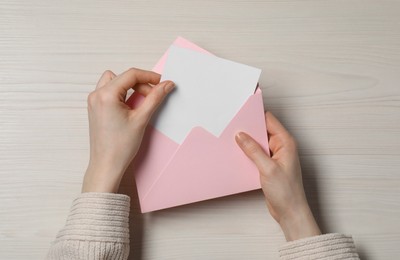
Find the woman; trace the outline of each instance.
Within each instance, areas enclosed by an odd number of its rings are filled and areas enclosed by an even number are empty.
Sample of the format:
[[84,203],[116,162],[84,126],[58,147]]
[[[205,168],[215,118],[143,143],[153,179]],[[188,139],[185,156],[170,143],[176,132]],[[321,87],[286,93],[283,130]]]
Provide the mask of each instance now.
[[[48,253],[48,259],[127,259],[129,252],[129,230],[128,226],[130,199],[127,195],[116,194],[122,177],[128,166],[139,150],[145,129],[152,115],[163,100],[174,89],[174,83],[170,81],[160,82],[160,75],[153,72],[136,69],[130,69],[117,76],[110,71],[106,71],[99,80],[95,90],[88,96],[88,106],[90,133],[90,161],[83,182],[82,193],[74,202],[65,227],[59,232]],[[257,142],[245,133],[241,132],[236,135],[236,141],[245,154],[255,163],[259,170],[261,184],[270,214],[279,223],[288,242],[280,250],[281,259],[359,259],[352,238],[341,234],[328,234],[322,235],[309,207],[304,191],[299,160],[294,139],[271,113],[267,112],[265,116],[268,127],[269,143],[272,157],[268,156]],[[127,91],[133,88],[145,97],[143,103],[137,108],[132,109],[125,103]]]

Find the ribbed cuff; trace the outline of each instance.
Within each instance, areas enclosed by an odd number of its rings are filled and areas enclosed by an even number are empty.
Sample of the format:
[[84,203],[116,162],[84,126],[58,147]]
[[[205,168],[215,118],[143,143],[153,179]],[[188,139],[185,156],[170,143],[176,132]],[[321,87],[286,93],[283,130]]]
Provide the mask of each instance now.
[[328,234],[311,237],[289,242],[282,246],[280,250],[279,249],[281,259],[287,260],[294,259],[359,259],[352,237],[340,234],[332,233],[334,234]]
[[122,194],[106,193],[82,193],[74,200],[65,226],[58,234],[56,240],[83,240],[105,242],[129,243],[129,223],[130,197]]

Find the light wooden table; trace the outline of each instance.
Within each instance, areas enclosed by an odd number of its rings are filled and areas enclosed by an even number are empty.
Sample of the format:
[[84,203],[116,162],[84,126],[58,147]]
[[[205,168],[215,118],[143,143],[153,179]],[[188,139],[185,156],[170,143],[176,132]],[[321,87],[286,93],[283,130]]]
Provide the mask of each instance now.
[[[176,1],[38,1],[4,0],[0,5],[0,259],[40,259],[44,257],[51,241],[64,222],[72,200],[80,191],[82,177],[88,160],[88,129],[86,109],[86,97],[103,71],[108,68],[118,73],[132,66],[150,69],[177,35],[181,35],[222,57],[262,68],[261,84],[264,91],[265,107],[277,115],[298,140],[306,188],[310,203],[324,231],[353,234],[362,259],[396,259],[400,253],[400,1],[345,0],[341,1],[230,1],[226,0]],[[131,231],[132,240],[131,259],[278,259],[278,246],[285,242],[282,233],[267,211],[260,190],[144,215],[138,214],[137,201],[133,199]],[[128,177],[121,189],[134,195],[133,184]]]

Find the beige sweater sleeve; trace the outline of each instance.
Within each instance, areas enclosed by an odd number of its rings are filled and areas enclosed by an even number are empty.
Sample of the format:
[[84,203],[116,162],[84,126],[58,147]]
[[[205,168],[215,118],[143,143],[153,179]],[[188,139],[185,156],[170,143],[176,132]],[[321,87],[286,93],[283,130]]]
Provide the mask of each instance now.
[[65,226],[60,230],[47,255],[47,259],[127,259],[129,254],[129,221],[130,199],[127,195],[107,193],[83,193],[76,198],[73,203]]
[[286,243],[280,250],[280,259],[285,260],[301,260],[324,259],[328,260],[339,259],[359,259],[352,237],[340,234],[332,233],[334,234],[328,234],[306,238]]
[[[48,253],[47,259],[127,259],[129,254],[129,220],[130,198],[125,195],[107,193],[82,193],[73,203],[66,224],[63,229],[59,232]],[[327,234],[290,242],[286,243],[280,250],[280,258],[283,260],[306,259],[359,259],[353,240],[351,237],[340,234]]]

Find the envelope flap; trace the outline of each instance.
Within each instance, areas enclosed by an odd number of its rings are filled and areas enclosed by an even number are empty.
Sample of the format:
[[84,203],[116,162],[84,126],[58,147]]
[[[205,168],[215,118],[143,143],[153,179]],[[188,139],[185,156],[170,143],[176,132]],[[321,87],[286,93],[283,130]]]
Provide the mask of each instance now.
[[[200,52],[201,53],[205,53],[210,55],[214,55],[213,54],[195,44],[187,40],[182,37],[177,37],[177,38],[173,43],[172,45],[177,46],[183,48],[189,49]],[[163,73],[165,63],[168,57],[169,49],[163,55],[157,63],[153,68],[153,72],[154,71],[161,74]]]

